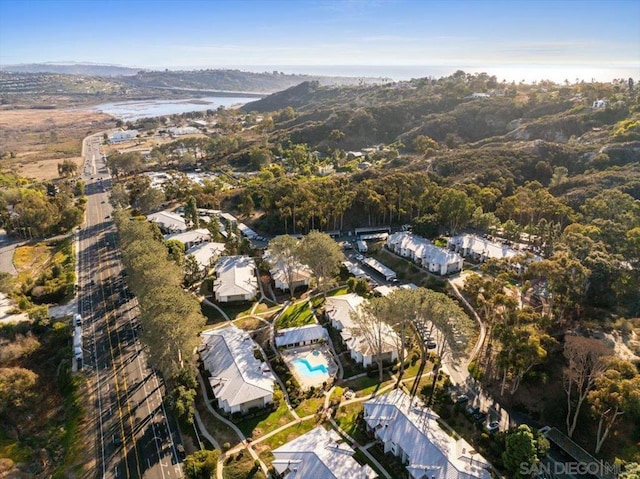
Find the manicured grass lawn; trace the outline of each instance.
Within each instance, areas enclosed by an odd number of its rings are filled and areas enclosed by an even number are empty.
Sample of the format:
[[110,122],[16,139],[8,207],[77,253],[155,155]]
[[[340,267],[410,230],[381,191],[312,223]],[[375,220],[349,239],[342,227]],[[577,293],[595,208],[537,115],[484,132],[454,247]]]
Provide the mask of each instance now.
[[358,416],[361,411],[363,411],[363,402],[358,402],[343,406],[339,406],[335,416],[336,423],[357,442],[362,445],[366,444],[369,440],[366,435],[363,420],[358,420]]
[[389,384],[393,381],[387,372],[385,372],[384,377],[385,378],[383,382],[379,383],[377,375],[374,377],[363,376],[352,380],[345,381],[340,385],[344,388],[348,388],[356,392],[356,397],[363,397],[371,395],[375,391]]
[[226,320],[220,312],[216,309],[207,303],[201,302],[200,304],[201,310],[203,314],[207,320],[206,324],[211,325],[223,322],[226,322]]
[[244,450],[231,456],[224,461],[223,475],[224,479],[266,479],[264,474],[260,468],[256,468],[252,457],[248,451]]
[[234,320],[234,323],[237,327],[247,331],[252,331],[268,325],[264,322],[252,317],[248,317],[250,318],[245,318]]
[[285,400],[282,400],[277,410],[266,416],[258,416],[254,418],[244,420],[240,422],[236,422],[236,424],[246,437],[257,437],[272,431],[294,420],[293,416],[288,411]]
[[327,296],[335,296],[347,294],[349,291],[349,290],[348,286],[342,286],[344,287],[340,287],[327,293]]
[[220,307],[227,315],[232,320],[240,317],[250,315],[253,304],[245,302],[235,304],[219,304]]
[[324,396],[319,398],[313,397],[305,400],[301,402],[299,406],[295,409],[296,413],[301,417],[313,414],[323,405],[324,401]]
[[255,445],[254,448],[266,462],[271,462],[274,458],[271,451],[302,435],[316,427],[316,424],[314,420],[309,420],[307,421],[303,421],[293,425]]
[[310,324],[314,324],[314,317],[307,301],[303,301],[289,306],[278,318],[276,324],[276,328],[280,329],[306,325]]

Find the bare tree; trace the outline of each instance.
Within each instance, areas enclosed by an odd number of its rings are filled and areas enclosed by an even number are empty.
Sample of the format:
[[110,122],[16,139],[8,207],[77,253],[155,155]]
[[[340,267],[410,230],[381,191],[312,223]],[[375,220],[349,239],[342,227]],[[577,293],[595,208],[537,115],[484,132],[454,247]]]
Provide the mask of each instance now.
[[417,308],[419,297],[415,290],[410,290],[398,289],[387,296],[382,298],[376,299],[377,306],[376,316],[394,328],[400,334],[392,336],[398,350],[398,354],[400,365],[398,382],[403,374],[407,343],[407,333],[411,323],[416,317],[418,313]]
[[297,269],[301,266],[298,257],[297,247],[299,242],[291,236],[287,235],[282,235],[274,238],[269,243],[270,262],[275,265],[278,265],[281,269],[287,282],[291,299],[294,295],[294,289],[293,285],[296,275]]
[[572,437],[583,402],[599,377],[603,374],[607,366],[607,357],[612,355],[613,351],[598,340],[579,336],[566,336],[564,354],[568,361],[568,365],[564,372],[563,379],[563,386],[567,396],[567,410],[566,423],[568,436]]
[[363,304],[358,313],[352,313],[351,318],[357,326],[353,331],[356,336],[360,336],[365,342],[369,349],[378,367],[380,383],[383,381],[383,376],[384,358],[389,349],[395,347],[395,341],[393,338],[393,331],[383,318],[385,314],[381,312],[386,308],[386,304],[382,302],[382,298],[374,298],[370,301]]

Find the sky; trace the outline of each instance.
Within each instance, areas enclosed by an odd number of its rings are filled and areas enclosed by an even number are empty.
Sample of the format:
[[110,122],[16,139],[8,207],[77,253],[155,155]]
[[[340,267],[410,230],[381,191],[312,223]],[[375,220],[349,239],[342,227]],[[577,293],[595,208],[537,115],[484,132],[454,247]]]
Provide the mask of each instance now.
[[112,0],[0,0],[0,65],[47,62],[86,62],[148,68],[188,69],[234,67],[264,71],[275,69],[289,73],[325,73],[401,77],[421,75],[441,76],[460,69],[470,72],[486,72],[508,80],[590,80],[609,81],[615,78],[640,77],[640,0],[447,0]]

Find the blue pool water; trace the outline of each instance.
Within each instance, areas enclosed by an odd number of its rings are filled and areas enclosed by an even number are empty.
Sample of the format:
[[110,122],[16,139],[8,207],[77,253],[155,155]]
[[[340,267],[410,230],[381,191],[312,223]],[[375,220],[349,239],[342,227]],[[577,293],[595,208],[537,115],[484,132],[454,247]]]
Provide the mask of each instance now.
[[306,377],[316,377],[328,373],[327,365],[321,364],[312,366],[307,359],[301,358],[297,358],[292,361],[296,368],[300,374]]

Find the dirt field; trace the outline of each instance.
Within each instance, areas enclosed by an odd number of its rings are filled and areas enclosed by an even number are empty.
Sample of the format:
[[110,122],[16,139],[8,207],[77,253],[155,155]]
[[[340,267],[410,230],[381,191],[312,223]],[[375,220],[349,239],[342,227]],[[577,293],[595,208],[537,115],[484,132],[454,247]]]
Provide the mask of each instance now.
[[81,143],[83,138],[89,134],[113,127],[113,119],[107,115],[95,112],[79,110],[51,110],[25,109],[23,110],[0,110],[0,167],[12,170],[22,176],[36,180],[46,180],[58,177],[57,165],[64,159],[72,159],[81,164]]

